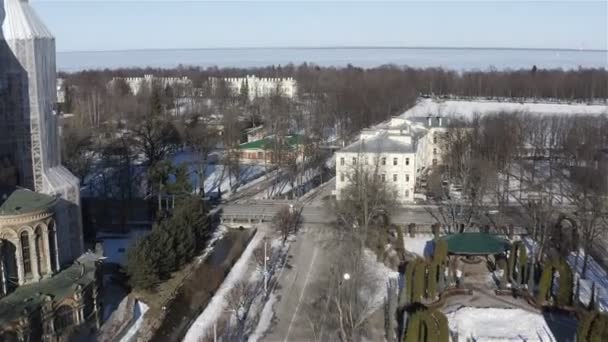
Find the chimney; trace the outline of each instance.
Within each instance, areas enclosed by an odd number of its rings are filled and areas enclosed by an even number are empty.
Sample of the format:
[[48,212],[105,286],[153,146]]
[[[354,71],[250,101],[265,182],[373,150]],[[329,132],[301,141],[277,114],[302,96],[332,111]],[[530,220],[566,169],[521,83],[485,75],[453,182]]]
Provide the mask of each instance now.
[[432,117],[430,114],[427,118],[427,124],[429,127],[432,126]]

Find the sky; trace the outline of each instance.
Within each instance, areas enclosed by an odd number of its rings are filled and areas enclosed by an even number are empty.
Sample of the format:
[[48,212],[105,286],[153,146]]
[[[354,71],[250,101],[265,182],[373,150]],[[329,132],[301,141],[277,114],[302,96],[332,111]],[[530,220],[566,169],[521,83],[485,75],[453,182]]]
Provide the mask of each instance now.
[[107,50],[278,47],[392,46],[415,47],[496,47],[517,48],[608,49],[608,1],[538,1],[462,2],[415,1],[383,2],[379,1],[335,2],[190,1],[168,0],[161,1],[89,0],[29,0],[55,36],[58,51],[103,51]]

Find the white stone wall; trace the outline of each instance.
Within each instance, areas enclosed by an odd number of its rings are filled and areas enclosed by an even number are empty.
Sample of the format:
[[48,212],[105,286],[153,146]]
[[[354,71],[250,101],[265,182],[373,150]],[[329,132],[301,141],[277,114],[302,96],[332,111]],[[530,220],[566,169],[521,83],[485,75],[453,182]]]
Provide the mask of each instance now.
[[175,87],[176,86],[180,86],[187,87],[192,86],[192,82],[189,78],[185,77],[156,77],[152,75],[144,75],[144,77],[128,77],[124,78],[120,77],[116,77],[112,79],[112,83],[118,79],[123,79],[129,87],[132,93],[136,95],[140,92],[143,87],[150,87],[153,82],[158,82],[163,88],[167,86]]
[[416,156],[418,172],[424,168],[425,170],[431,167],[435,164],[440,165],[442,164],[443,142],[444,136],[448,129],[444,127],[434,127],[428,129],[424,135],[418,140],[418,144],[416,150]]
[[[250,100],[260,97],[267,97],[274,93],[278,87],[282,95],[288,98],[292,98],[296,96],[297,90],[297,85],[296,80],[290,77],[286,78],[260,78],[248,75],[249,76],[243,77],[223,78],[224,81],[234,94],[239,94],[242,87],[246,84],[248,88],[248,96]],[[218,78],[212,78],[210,79],[213,89],[217,86]]]
[[410,203],[414,201],[414,189],[416,177],[416,157],[415,153],[365,153],[345,152],[337,151],[336,156],[336,193],[339,200],[342,190],[347,187],[350,183],[349,177],[353,172],[354,167],[358,165],[367,166],[371,172],[373,172],[377,161],[378,175],[383,178],[388,185],[393,187],[397,193],[397,198],[400,203]]

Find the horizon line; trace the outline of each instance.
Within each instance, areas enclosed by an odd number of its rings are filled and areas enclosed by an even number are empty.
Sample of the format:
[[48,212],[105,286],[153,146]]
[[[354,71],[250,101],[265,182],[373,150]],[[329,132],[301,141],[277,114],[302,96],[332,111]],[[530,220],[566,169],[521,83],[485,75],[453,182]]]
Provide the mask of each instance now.
[[271,46],[265,47],[262,46],[258,47],[213,47],[191,48],[147,48],[125,49],[89,50],[71,50],[57,51],[57,53],[85,53],[108,52],[126,52],[149,51],[161,51],[182,50],[186,51],[207,50],[297,50],[301,49],[314,50],[349,50],[378,49],[395,50],[400,49],[421,50],[425,49],[432,50],[520,50],[543,51],[569,51],[592,52],[608,52],[608,49],[603,49],[563,48],[542,48],[520,47],[471,47],[441,46],[382,46],[384,45],[376,46],[371,45],[369,46],[338,46],[283,46],[275,47]]

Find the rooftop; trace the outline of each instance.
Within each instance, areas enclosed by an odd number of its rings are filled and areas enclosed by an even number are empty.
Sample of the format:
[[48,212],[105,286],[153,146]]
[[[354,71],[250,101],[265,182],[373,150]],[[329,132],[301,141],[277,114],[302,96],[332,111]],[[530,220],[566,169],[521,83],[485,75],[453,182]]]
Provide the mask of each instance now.
[[505,239],[496,235],[478,232],[473,232],[469,233],[464,233],[447,235],[440,238],[447,241],[449,254],[464,255],[485,255],[502,253],[510,248],[510,243]]
[[429,99],[421,99],[416,105],[400,115],[401,118],[426,117],[431,116],[472,118],[476,114],[486,114],[504,112],[518,112],[542,115],[571,115],[576,114],[597,115],[608,114],[608,106],[604,105],[571,104],[567,103],[550,103],[485,101],[480,99],[472,100],[451,100]]
[[[239,145],[239,149],[258,149],[263,150],[272,148],[273,142],[272,136],[261,139]],[[300,135],[292,135],[286,137],[286,141],[290,148],[295,148],[303,142],[304,137]]]
[[[72,295],[76,289],[76,285],[81,285],[84,287],[95,280],[95,273],[96,267],[95,263],[99,258],[87,253],[79,258],[78,262],[74,264],[50,278],[28,285],[21,286],[7,296],[0,299],[0,325],[6,322],[9,322],[17,318],[22,314],[24,310],[32,311],[37,309],[44,301],[46,294],[55,299],[62,299]],[[84,273],[82,274],[82,266],[84,266]]]
[[399,140],[398,136],[393,136],[383,132],[382,132],[372,137],[364,139],[360,139],[354,143],[342,149],[341,152],[374,153],[414,153],[414,149],[413,145]]
[[4,202],[0,205],[0,215],[17,215],[49,208],[55,204],[56,198],[48,195],[35,192],[25,189],[19,189],[12,192]]

